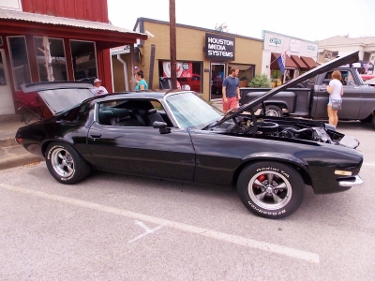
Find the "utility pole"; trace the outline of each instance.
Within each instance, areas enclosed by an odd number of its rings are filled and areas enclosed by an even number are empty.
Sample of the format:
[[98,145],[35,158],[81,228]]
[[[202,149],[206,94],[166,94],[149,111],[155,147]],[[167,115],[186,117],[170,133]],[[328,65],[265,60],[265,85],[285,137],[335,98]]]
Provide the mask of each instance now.
[[176,28],[175,7],[175,0],[171,0],[169,1],[170,5],[170,55],[171,75],[171,85],[172,89],[177,89],[177,84],[176,63]]

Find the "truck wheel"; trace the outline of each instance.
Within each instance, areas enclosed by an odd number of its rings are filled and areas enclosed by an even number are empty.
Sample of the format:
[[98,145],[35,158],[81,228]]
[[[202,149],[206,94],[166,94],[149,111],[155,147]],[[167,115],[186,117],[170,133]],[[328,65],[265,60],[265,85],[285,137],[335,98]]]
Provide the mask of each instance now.
[[72,147],[68,144],[64,143],[51,143],[48,147],[46,151],[46,164],[49,171],[54,178],[59,182],[65,184],[73,184],[78,182],[82,180],[88,176],[91,170],[89,163],[85,161],[81,155]]
[[282,117],[283,114],[281,108],[277,106],[273,105],[270,105],[266,106],[266,114],[264,115],[269,116]]
[[372,117],[372,119],[371,123],[374,128],[375,128],[375,113]]
[[299,208],[303,200],[305,187],[304,181],[298,172],[290,166],[275,162],[259,162],[246,167],[240,174],[237,184],[237,191],[242,202],[250,211],[259,216],[267,218],[277,219],[289,216]]
[[372,121],[372,117],[374,117],[370,114],[369,116],[364,119],[360,119],[361,122],[364,123],[371,123]]

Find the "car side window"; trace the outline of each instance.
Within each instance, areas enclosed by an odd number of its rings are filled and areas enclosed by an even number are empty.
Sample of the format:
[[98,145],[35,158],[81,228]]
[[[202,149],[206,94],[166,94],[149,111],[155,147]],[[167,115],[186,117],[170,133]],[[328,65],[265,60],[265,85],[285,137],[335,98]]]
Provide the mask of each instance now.
[[329,83],[332,78],[331,79],[332,75],[332,71],[328,72],[327,72],[322,82],[321,81],[322,85],[329,85]]
[[102,103],[98,105],[97,122],[102,125],[115,126],[153,126],[154,121],[166,122],[168,126],[172,125],[164,110],[159,101],[155,101],[144,99],[140,100],[134,99],[127,100],[120,100]]
[[343,82],[342,80],[343,85],[349,86],[356,85],[356,83],[354,79],[353,74],[349,70],[347,71],[341,71],[342,77]]

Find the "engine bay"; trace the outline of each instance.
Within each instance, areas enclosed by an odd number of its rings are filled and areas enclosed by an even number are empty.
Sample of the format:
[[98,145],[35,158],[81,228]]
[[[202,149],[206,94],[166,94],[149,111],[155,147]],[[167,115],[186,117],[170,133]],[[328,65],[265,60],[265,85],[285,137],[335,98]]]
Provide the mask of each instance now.
[[258,118],[253,121],[253,118],[245,115],[240,115],[233,119],[221,125],[220,130],[232,135],[239,135],[250,136],[260,138],[273,138],[302,140],[338,144],[344,136],[343,134],[337,132],[333,126],[324,123],[324,122],[300,119],[277,117],[272,117],[266,116],[263,118]]

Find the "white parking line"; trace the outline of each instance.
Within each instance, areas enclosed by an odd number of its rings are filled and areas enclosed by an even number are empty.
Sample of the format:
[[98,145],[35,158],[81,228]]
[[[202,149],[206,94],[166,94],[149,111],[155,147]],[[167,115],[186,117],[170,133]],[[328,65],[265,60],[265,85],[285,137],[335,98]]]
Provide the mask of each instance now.
[[363,165],[370,166],[375,166],[375,163],[363,163]]
[[5,184],[0,184],[0,188],[15,192],[26,194],[50,200],[94,210],[104,212],[151,223],[171,228],[182,231],[199,235],[226,242],[251,248],[282,255],[318,264],[319,262],[319,255],[311,252],[303,251],[292,248],[270,243],[255,240],[243,237],[194,226],[165,219],[146,215],[121,209],[81,200],[42,192]]

